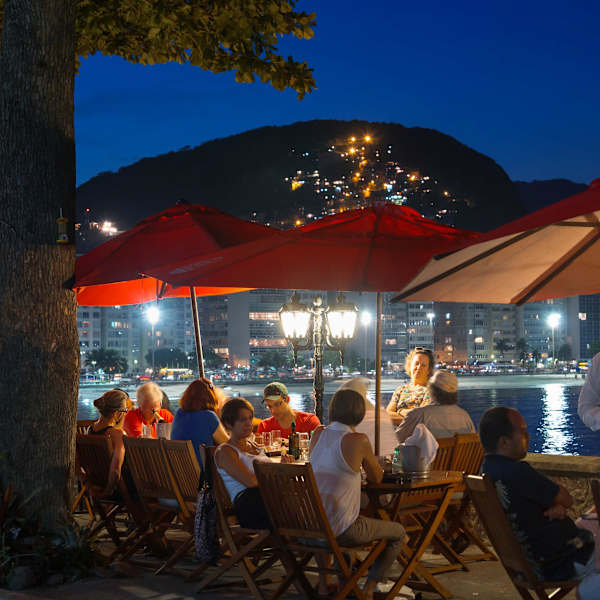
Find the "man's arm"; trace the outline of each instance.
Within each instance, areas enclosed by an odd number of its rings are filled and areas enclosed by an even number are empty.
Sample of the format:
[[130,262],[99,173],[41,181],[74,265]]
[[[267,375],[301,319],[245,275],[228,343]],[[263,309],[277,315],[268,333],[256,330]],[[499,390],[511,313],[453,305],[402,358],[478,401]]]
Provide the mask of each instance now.
[[551,520],[556,519],[564,519],[567,515],[567,508],[571,507],[573,503],[573,499],[567,490],[563,486],[559,486],[559,491],[553,504],[549,508],[544,511],[544,515]]
[[417,408],[409,412],[404,419],[396,429],[395,431],[398,442],[403,443],[413,433],[415,428],[418,424],[423,422],[423,411]]
[[586,378],[585,383],[580,393],[578,403],[578,414],[585,425],[594,431],[600,430],[600,353],[595,355],[590,365]]
[[123,429],[127,436],[132,437],[141,437],[142,433],[142,421],[138,417],[135,411],[129,411],[126,415],[124,420]]

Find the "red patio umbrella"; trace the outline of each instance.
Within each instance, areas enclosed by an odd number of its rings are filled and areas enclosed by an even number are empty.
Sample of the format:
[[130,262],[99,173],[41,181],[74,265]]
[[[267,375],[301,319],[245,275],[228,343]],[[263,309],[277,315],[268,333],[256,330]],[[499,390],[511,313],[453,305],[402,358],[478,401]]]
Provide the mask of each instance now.
[[180,286],[174,287],[152,277],[146,277],[145,273],[159,265],[180,261],[188,256],[217,251],[222,248],[275,234],[277,230],[237,218],[211,207],[180,203],[145,219],[132,228],[100,245],[76,260],[76,279],[74,287],[79,305],[98,306],[136,304],[167,297],[191,297],[199,368],[203,375],[200,337],[195,296],[224,294],[242,291],[249,288],[230,287]]
[[244,286],[258,288],[344,290],[361,291],[395,291],[403,288],[432,256],[448,250],[467,240],[475,239],[478,234],[447,226],[425,218],[411,208],[390,204],[379,204],[326,217],[297,229],[277,232],[270,236],[210,254],[200,253],[170,264],[166,261],[145,273],[175,285]]
[[237,285],[263,288],[378,291],[378,314],[376,363],[376,452],[378,448],[380,391],[381,330],[382,291],[401,289],[413,277],[432,256],[476,237],[476,233],[456,229],[425,218],[413,209],[393,204],[377,204],[370,207],[347,211],[327,217],[295,230],[278,232],[274,235],[207,255],[191,256],[182,261],[151,270],[148,274],[175,285]]
[[600,292],[600,179],[597,179],[583,192],[548,206],[484,234],[448,255],[434,258],[393,300],[510,303],[516,304],[553,298]]

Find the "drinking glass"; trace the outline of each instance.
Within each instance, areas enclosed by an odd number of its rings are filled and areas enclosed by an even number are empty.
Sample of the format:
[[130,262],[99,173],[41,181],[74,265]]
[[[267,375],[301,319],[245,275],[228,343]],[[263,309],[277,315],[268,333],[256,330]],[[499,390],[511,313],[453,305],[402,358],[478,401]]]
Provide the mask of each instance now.
[[151,424],[149,425],[144,424],[146,423],[142,423],[142,438],[153,438],[153,429]]
[[256,433],[254,439],[254,443],[259,447],[263,447],[264,445],[264,439],[263,434],[260,434]]
[[263,433],[264,443],[264,447],[267,452],[271,449],[272,441],[272,432],[265,432]]
[[275,430],[271,432],[271,443],[273,450],[279,450],[281,447],[281,431],[279,430]]
[[299,435],[299,439],[300,459],[306,461],[309,457],[309,444],[310,442],[308,433],[301,433],[297,435]]

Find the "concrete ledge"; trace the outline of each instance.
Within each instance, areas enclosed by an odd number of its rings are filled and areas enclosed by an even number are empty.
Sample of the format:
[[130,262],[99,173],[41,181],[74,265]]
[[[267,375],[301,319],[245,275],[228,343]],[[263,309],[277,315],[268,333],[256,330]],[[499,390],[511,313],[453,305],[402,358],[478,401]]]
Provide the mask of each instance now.
[[600,478],[600,457],[588,456],[556,455],[552,455],[536,453],[528,453],[525,460],[534,468],[543,472],[548,475],[555,475],[564,477],[581,478]]

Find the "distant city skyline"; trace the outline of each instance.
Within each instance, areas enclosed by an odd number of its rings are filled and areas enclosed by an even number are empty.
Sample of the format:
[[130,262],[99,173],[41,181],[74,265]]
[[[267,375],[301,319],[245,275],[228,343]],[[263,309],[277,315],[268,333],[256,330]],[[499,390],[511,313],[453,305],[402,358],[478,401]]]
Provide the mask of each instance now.
[[600,93],[595,26],[600,15],[600,5],[577,1],[568,5],[556,2],[503,3],[485,4],[470,2],[412,5],[377,1],[366,4],[331,0],[326,3],[301,0],[297,9],[317,12],[317,27],[313,41],[282,40],[281,53],[308,62],[314,69],[318,89],[300,103],[292,91],[280,92],[262,84],[237,85],[232,74],[212,75],[192,66],[171,64],[150,67],[133,65],[116,58],[97,56],[83,60],[76,81],[77,180],[80,185],[101,171],[115,171],[146,156],[153,156],[266,125],[278,125],[313,119],[363,119],[436,129],[493,158],[513,180],[564,178],[585,184],[600,176],[598,143],[600,124],[594,101]]

